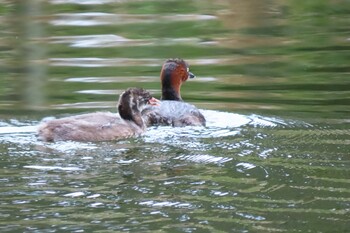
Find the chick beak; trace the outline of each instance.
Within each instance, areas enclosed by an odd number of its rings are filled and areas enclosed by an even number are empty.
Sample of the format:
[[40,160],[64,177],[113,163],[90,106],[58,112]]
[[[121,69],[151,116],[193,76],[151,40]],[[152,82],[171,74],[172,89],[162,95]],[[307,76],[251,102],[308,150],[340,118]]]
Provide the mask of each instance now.
[[189,72],[188,71],[189,75],[190,80],[191,79],[195,78],[195,75],[193,73]]
[[160,106],[161,101],[153,97],[150,99],[149,98],[148,104],[152,105],[153,106]]

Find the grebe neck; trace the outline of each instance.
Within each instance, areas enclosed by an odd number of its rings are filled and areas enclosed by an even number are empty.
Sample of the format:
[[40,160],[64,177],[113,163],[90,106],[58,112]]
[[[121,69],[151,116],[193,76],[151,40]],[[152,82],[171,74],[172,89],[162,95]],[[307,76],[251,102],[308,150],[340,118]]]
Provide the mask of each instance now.
[[181,80],[176,78],[177,77],[172,77],[172,71],[168,70],[164,70],[161,75],[162,79],[161,78],[162,88],[162,95],[161,99],[164,100],[169,100],[182,101],[181,95],[180,93],[180,89],[182,81]]

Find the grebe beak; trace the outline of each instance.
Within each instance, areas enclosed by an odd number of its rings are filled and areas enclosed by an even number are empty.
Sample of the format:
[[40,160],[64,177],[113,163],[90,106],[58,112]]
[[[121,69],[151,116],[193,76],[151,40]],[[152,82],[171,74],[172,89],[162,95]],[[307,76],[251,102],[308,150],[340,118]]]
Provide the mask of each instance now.
[[148,103],[153,106],[160,106],[161,101],[153,97],[150,99],[149,99]]
[[190,79],[195,78],[195,75],[193,73],[189,72],[187,73],[189,73],[189,77]]

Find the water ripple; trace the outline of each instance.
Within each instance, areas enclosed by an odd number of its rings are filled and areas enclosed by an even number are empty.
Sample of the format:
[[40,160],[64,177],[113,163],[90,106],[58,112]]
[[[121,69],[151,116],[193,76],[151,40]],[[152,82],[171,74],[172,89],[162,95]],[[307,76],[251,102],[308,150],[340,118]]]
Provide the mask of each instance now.
[[54,109],[108,109],[115,108],[115,104],[117,103],[110,101],[111,102],[104,101],[106,102],[83,102],[73,103],[57,104],[50,106]]
[[213,20],[218,18],[212,15],[183,14],[167,15],[153,15],[149,14],[145,15],[137,14],[116,14],[97,12],[89,12],[87,13],[67,13],[55,14],[54,16],[56,19],[50,21],[51,24],[55,26],[86,26],[109,25],[121,25],[139,23],[145,24],[146,23],[156,23],[160,21],[176,22],[177,21],[194,21]]
[[41,170],[46,171],[50,170],[54,170],[71,171],[78,171],[85,170],[78,167],[67,167],[51,166],[34,165],[28,165],[26,166],[22,166],[25,168]]
[[94,58],[92,57],[88,58],[84,57],[86,58],[50,58],[51,65],[54,66],[66,66],[71,67],[69,66],[80,67],[115,67],[136,66],[159,66],[163,61],[159,59],[140,59],[120,58],[108,59],[98,58]]
[[[68,78],[63,81],[67,82],[71,82],[90,83],[114,83],[133,82],[154,82],[159,80],[159,76],[134,76],[136,77],[131,76],[123,77],[120,76],[116,77],[76,77]],[[151,89],[147,89],[153,93],[159,93],[160,91],[161,90]]]
[[[191,45],[206,44],[210,42],[203,41],[199,38],[177,38],[155,39],[129,39],[121,36],[109,34],[103,35],[95,35],[73,36],[60,36],[50,37],[51,44],[70,44],[70,47],[85,48],[102,48],[111,47],[134,46],[150,46],[154,45],[161,46],[177,45],[181,44],[186,45]],[[210,44],[216,44],[216,41],[211,41]]]
[[85,193],[80,191],[78,192],[68,193],[62,196],[69,197],[76,197],[85,196]]
[[190,161],[198,163],[205,163],[205,164],[209,163],[220,164],[225,163],[232,160],[232,158],[221,157],[217,157],[209,155],[181,155],[173,159],[182,160]]
[[163,202],[155,201],[149,200],[151,201],[143,201],[138,204],[152,207],[168,207],[185,208],[193,208],[193,205],[189,203],[178,202],[164,201]]
[[52,4],[71,4],[88,5],[93,5],[106,4],[115,2],[115,0],[50,0],[48,1]]
[[[79,67],[117,67],[138,66],[159,67],[164,61],[164,59],[148,58],[108,58],[85,57],[83,58],[51,58],[49,59],[51,67],[52,66]],[[238,59],[240,60],[229,58],[222,57],[220,58],[211,59],[209,58],[187,59],[187,62],[192,65],[232,65],[241,63],[244,58]],[[252,63],[256,62],[260,60],[262,62],[267,60],[263,58],[259,58],[254,60],[247,58]]]

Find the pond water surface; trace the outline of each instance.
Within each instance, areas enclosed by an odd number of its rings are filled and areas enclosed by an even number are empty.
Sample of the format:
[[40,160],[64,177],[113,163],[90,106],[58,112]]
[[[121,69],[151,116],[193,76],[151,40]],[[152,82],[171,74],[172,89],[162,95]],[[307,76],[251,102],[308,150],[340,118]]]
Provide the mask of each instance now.
[[[105,1],[83,0],[51,0],[15,1],[8,0],[0,3],[0,69],[0,232],[270,232],[349,232],[350,226],[350,78],[350,2],[346,0],[325,1],[229,0],[151,0]],[[160,94],[159,73],[163,61],[172,57],[180,57],[186,60],[197,77],[182,86],[182,98],[200,108],[207,120],[207,127],[151,127],[140,137],[110,142],[91,143],[69,142],[45,143],[37,140],[35,130],[41,119],[47,116],[61,117],[73,114],[97,111],[115,111],[115,104],[119,94],[128,87],[135,86],[149,89],[158,98]]]

